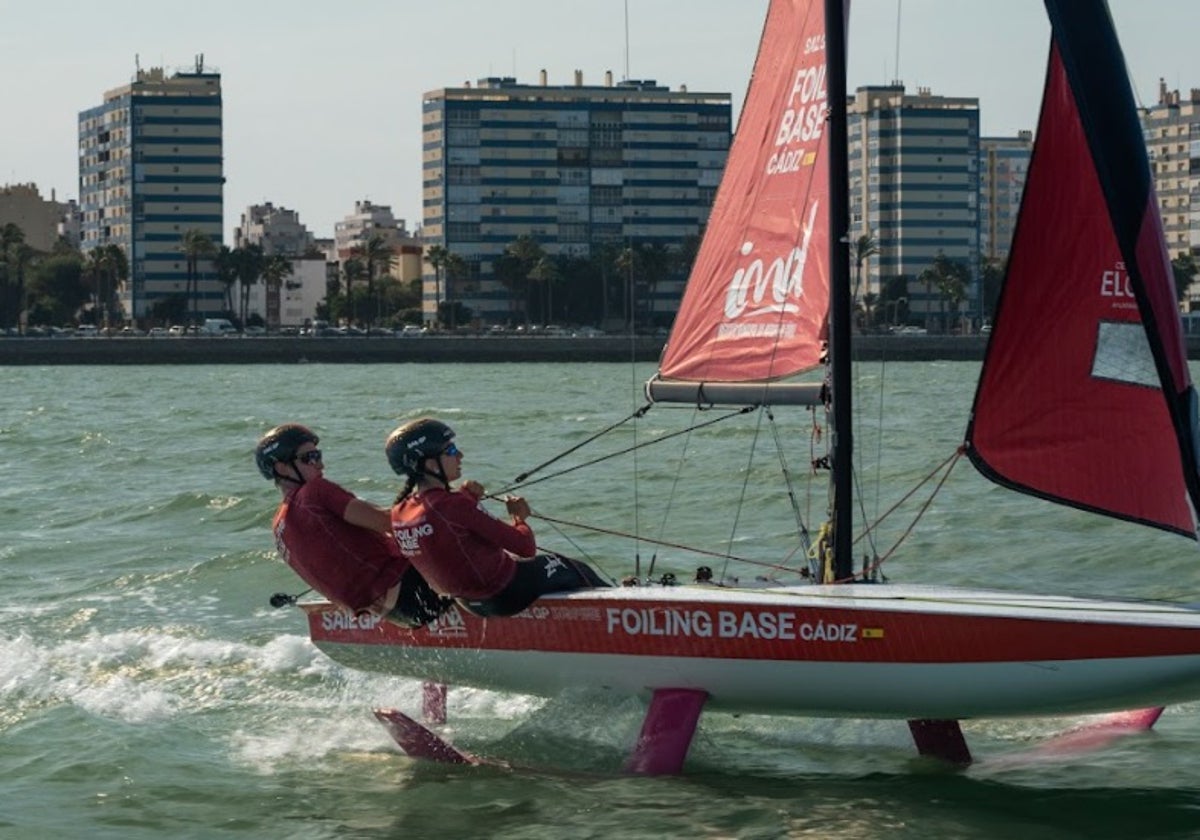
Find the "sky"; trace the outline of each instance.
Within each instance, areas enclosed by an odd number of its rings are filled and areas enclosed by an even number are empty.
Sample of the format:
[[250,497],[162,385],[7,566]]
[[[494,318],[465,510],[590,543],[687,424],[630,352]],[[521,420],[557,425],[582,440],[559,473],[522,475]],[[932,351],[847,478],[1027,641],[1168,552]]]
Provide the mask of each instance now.
[[[551,84],[572,84],[575,70],[582,70],[585,84],[601,84],[608,69],[616,79],[652,79],[673,89],[731,93],[736,114],[745,94],[768,0],[363,0],[345,5],[299,0],[207,0],[199,4],[174,0],[124,0],[63,4],[33,0],[0,0],[0,80],[0,184],[36,182],[44,197],[77,198],[77,120],[79,112],[102,103],[104,92],[130,82],[137,66],[191,69],[198,55],[223,76],[226,242],[247,205],[268,201],[296,211],[314,236],[328,237],[358,199],[388,206],[414,230],[421,218],[421,94],[489,76],[511,76],[533,85],[544,68]],[[926,86],[936,95],[979,97],[984,136],[1004,136],[1035,127],[1050,33],[1043,6],[1038,0],[855,0],[850,17],[848,88],[902,81],[910,92]],[[1200,3],[1195,0],[1109,0],[1138,101],[1147,106],[1158,101],[1159,78],[1185,95],[1200,84]]]

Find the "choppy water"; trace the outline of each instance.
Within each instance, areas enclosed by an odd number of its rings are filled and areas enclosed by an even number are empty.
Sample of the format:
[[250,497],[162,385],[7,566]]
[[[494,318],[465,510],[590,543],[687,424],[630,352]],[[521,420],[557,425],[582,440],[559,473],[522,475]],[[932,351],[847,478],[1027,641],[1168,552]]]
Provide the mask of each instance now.
[[[997,761],[1076,721],[980,721],[963,727],[981,764],[955,773],[916,759],[904,723],[705,716],[682,779],[630,779],[617,772],[641,722],[637,701],[579,695],[548,701],[455,688],[450,697],[451,736],[464,746],[515,767],[447,768],[412,762],[399,754],[369,713],[373,704],[419,709],[418,683],[347,671],[311,647],[299,612],[268,607],[270,593],[301,588],[272,553],[268,529],[276,492],[253,470],[253,440],[276,421],[299,419],[320,430],[330,477],[381,503],[399,487],[382,458],[383,437],[402,419],[433,412],[457,427],[468,473],[494,489],[634,410],[645,365],[493,365],[0,368],[0,837],[101,838],[818,837],[1200,837],[1200,704],[1170,708],[1154,731],[1078,758],[1008,764]],[[1192,599],[1200,588],[1196,548],[1180,539],[1041,505],[989,485],[962,463],[899,559],[884,569],[894,579],[1094,594]],[[566,519],[776,562],[791,551],[794,516],[781,494],[771,429],[753,415],[527,489],[535,510]],[[865,415],[886,417],[891,431],[882,439],[864,421],[858,433],[868,511],[882,510],[954,449],[964,425],[977,364],[929,363],[866,368],[859,403]],[[653,545],[541,525],[540,541],[584,555],[615,577],[651,562]],[[690,409],[656,409],[637,424],[563,462],[573,463],[675,430],[693,418]],[[809,421],[779,415],[791,473],[803,476],[809,456]],[[681,572],[714,560],[660,547],[655,568]],[[799,494],[801,513],[814,519],[821,499]]]

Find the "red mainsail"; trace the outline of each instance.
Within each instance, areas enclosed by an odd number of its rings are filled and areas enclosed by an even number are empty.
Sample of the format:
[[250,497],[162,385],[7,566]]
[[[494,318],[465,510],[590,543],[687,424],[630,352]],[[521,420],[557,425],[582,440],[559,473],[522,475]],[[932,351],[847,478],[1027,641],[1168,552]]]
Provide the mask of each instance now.
[[661,377],[678,380],[736,382],[774,380],[818,365],[828,306],[828,168],[821,153],[826,141],[826,59],[823,3],[812,0],[771,0],[749,90],[709,222],[660,366]]
[[[1002,294],[968,432],[968,451],[977,468],[998,483],[1073,506],[1194,536],[1195,526],[1186,480],[1186,444],[1181,458],[1181,420],[1173,415],[1172,400],[1190,389],[1169,264],[1150,174],[1127,154],[1106,157],[1118,131],[1098,131],[1083,120],[1078,96],[1092,94],[1072,84],[1057,41],[1053,45],[1035,144]],[[1125,169],[1114,174],[1104,163],[1118,159]],[[1136,196],[1132,202],[1112,200],[1120,196]],[[1111,97],[1111,87],[1096,94]]]

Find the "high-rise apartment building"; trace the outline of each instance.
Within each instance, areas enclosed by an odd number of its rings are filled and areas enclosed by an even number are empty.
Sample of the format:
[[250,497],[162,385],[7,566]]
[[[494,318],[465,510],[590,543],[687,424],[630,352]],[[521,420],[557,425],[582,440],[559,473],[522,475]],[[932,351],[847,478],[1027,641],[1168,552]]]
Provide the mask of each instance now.
[[266,255],[304,256],[314,249],[314,237],[300,221],[297,212],[283,207],[277,207],[268,202],[261,205],[251,205],[243,212],[239,227],[234,230],[234,247],[244,247],[251,244],[260,246]]
[[[543,71],[539,85],[520,84],[512,77],[481,79],[477,84],[431,91],[424,95],[423,238],[427,245],[440,245],[467,262],[467,273],[442,290],[442,298],[462,302],[483,322],[505,322],[514,316],[512,293],[496,277],[493,266],[509,244],[527,234],[550,255],[589,257],[598,246],[637,247],[652,243],[676,249],[703,230],[728,153],[731,115],[730,94],[673,91],[650,80],[613,83],[609,72],[602,86],[586,86],[578,70],[573,85],[550,86]],[[644,312],[670,313],[677,307],[680,285],[667,283],[645,290]],[[424,282],[426,316],[435,311],[439,284],[428,266]]]
[[[1189,98],[1181,98],[1179,90],[1168,90],[1164,81],[1160,79],[1158,104],[1142,110],[1141,121],[1152,168],[1168,252],[1172,259],[1186,253],[1200,260],[1200,199],[1196,198],[1200,193],[1200,89],[1191,89]],[[1194,280],[1189,293],[1190,304],[1200,305],[1200,289]]]
[[102,245],[119,245],[129,258],[130,276],[118,295],[126,318],[152,318],[158,305],[175,296],[177,304],[194,295],[194,307],[200,316],[217,315],[224,310],[224,291],[209,261],[202,261],[195,291],[188,289],[186,260],[180,244],[186,232],[197,229],[217,246],[222,245],[223,209],[222,105],[220,73],[205,70],[201,55],[192,70],[167,75],[162,68],[138,69],[132,83],[106,92],[102,104],[80,113],[78,122],[80,208],[82,215],[82,247],[85,252]]
[[1027,176],[1032,151],[1033,135],[1031,131],[1019,131],[1016,137],[981,137],[980,192],[980,251],[983,259],[999,266],[1007,260]]
[[916,280],[940,255],[966,266],[971,278],[958,314],[975,317],[979,314],[978,272],[980,249],[980,116],[978,99],[934,96],[928,88],[919,88],[916,95],[907,94],[903,85],[859,87],[849,106],[849,139],[851,240],[867,234],[875,239],[879,253],[864,262],[861,294],[881,292],[881,285],[900,275],[906,279],[906,305],[913,318],[929,320],[946,310],[943,294]]
[[335,223],[334,242],[334,254],[338,263],[342,264],[354,255],[357,250],[365,248],[372,237],[379,237],[392,252],[390,265],[380,267],[379,271],[401,282],[415,281],[421,277],[421,265],[423,245],[419,236],[408,231],[405,219],[396,219],[390,206],[374,204],[368,200],[355,201],[354,212]]

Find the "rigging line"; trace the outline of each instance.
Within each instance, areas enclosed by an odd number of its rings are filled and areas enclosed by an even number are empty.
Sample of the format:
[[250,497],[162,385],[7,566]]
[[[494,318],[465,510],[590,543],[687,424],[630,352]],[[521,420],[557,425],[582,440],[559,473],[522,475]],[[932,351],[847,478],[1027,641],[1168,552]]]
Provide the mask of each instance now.
[[882,455],[884,404],[887,361],[885,357],[880,363],[879,408],[877,422],[877,432],[875,484],[875,516],[878,517],[882,498]]
[[[634,526],[635,534],[640,535],[640,475],[637,451],[639,447],[638,436],[638,425],[637,420],[642,415],[637,415],[634,420],[632,432],[634,441],[632,470],[633,476],[632,486]],[[632,395],[637,393],[638,381],[636,362],[636,354],[632,354],[630,369],[631,374],[631,402],[636,403],[636,398]],[[640,544],[635,542],[634,558],[635,574],[640,580],[641,559],[640,554]],[[632,274],[632,248],[631,246],[630,280],[631,308],[633,291]],[[636,331],[631,329],[632,340],[631,348],[636,347]],[[631,327],[633,322],[632,307],[631,309]]]
[[[531,518],[536,518],[554,524],[576,528],[610,536],[632,539],[718,559],[727,559],[776,571],[797,574],[795,570],[779,563],[748,558],[709,550],[674,542],[636,535],[631,533],[552,517],[531,510]],[[789,558],[795,554],[794,550],[788,554]]]
[[648,402],[629,415],[613,423],[577,444],[565,450],[546,461],[517,476],[514,480],[514,484],[519,484],[526,481],[529,477],[560,460],[564,457],[575,452],[633,419],[639,418],[649,411],[653,404]]
[[779,426],[769,405],[765,407],[775,443],[776,451],[781,467],[787,496],[791,506],[796,521],[798,536],[801,544],[806,554],[810,544],[810,534],[807,526],[796,495],[792,473],[787,460],[786,451],[780,433]]
[[[941,470],[946,469],[947,475],[964,453],[961,447],[936,466],[896,502],[890,507],[874,522],[869,526],[854,541],[855,545],[880,525],[893,513],[901,507],[920,489],[937,475]],[[945,480],[944,477],[935,490],[935,494]]]
[[[861,574],[865,576],[876,572],[895,552],[904,541],[911,535],[918,523],[923,517],[941,490],[965,450],[961,447],[937,468],[947,467],[929,496],[922,504],[912,522],[908,525],[890,548],[870,566],[864,568]],[[847,579],[835,582],[843,583],[855,579],[857,574]],[[923,484],[932,478],[932,474],[921,483]]]
[[727,558],[722,568],[719,580],[723,581],[728,570],[729,561],[728,556],[731,551],[744,505],[748,487],[752,473],[754,457],[765,413],[760,410],[748,456],[741,490],[734,513],[734,517],[730,530],[726,552]]
[[[686,461],[686,453],[690,443],[691,431],[689,427],[686,434],[675,473],[667,499],[667,505],[660,519],[659,538],[662,539],[671,512],[684,465]],[[646,573],[646,578],[652,578],[657,559],[657,552],[653,552]],[[692,422],[694,425],[696,416],[703,411],[698,404],[692,408]]]
[[[635,452],[639,449],[659,444],[695,429],[701,429],[719,422],[736,417],[754,410],[757,406],[748,406],[730,412],[689,428],[670,433],[645,443],[636,443],[632,446],[609,453],[549,475],[520,484],[512,484],[494,493],[485,495],[484,498],[500,498],[516,489],[530,486],[541,483],[625,454]],[[636,509],[636,480],[634,484],[635,502]]]
[[[813,522],[814,485],[820,469],[819,465],[823,463],[827,469],[830,453],[826,444],[824,456],[817,456],[817,448],[824,435],[823,427],[819,418],[818,409],[814,406],[810,410],[812,416],[811,427],[809,435],[809,477],[806,485],[807,489],[806,496],[807,519]],[[815,562],[810,561],[810,572],[816,580],[819,575],[819,568]],[[828,418],[828,406],[822,410]],[[826,481],[827,495],[831,483]],[[805,557],[810,557],[809,550],[806,549]]]

